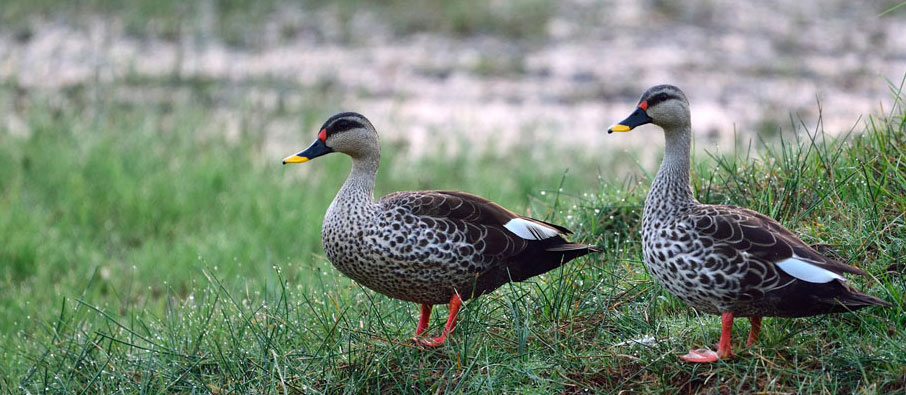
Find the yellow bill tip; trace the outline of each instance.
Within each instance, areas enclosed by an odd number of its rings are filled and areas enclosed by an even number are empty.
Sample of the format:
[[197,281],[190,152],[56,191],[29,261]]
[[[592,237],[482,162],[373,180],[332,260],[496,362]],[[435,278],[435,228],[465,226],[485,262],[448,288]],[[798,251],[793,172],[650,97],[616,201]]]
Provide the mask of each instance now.
[[613,126],[607,131],[610,132],[627,132],[631,130],[631,128],[625,125],[621,124],[618,124]]
[[283,159],[283,163],[284,165],[288,163],[303,163],[309,161],[309,158],[304,156],[295,155],[291,155]]

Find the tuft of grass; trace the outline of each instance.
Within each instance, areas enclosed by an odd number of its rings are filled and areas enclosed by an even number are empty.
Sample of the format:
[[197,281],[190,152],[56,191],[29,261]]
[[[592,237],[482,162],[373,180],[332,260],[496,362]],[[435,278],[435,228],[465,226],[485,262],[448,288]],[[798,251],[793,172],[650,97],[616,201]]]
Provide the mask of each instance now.
[[[852,279],[854,286],[894,303],[893,307],[867,309],[851,314],[793,319],[766,319],[759,345],[747,349],[740,347],[749,324],[739,321],[733,334],[739,358],[705,366],[678,363],[677,357],[691,346],[712,345],[719,336],[718,319],[692,311],[653,282],[642,263],[638,234],[641,209],[652,172],[626,176],[604,176],[588,170],[612,165],[580,153],[539,151],[531,145],[514,146],[511,154],[462,150],[451,158],[437,151],[413,158],[399,142],[385,140],[377,195],[405,189],[452,188],[480,194],[521,212],[563,224],[575,230],[574,240],[598,244],[605,252],[465,303],[457,329],[445,347],[422,351],[406,340],[415,328],[416,306],[369,292],[337,272],[321,254],[319,233],[322,215],[348,172],[348,159],[335,154],[296,167],[282,167],[264,148],[272,136],[260,131],[260,118],[300,111],[297,142],[286,154],[309,144],[317,124],[328,116],[323,103],[303,103],[301,108],[274,108],[270,114],[246,103],[223,102],[221,81],[168,81],[188,90],[188,99],[174,103],[149,101],[122,102],[101,87],[71,90],[62,97],[27,96],[18,108],[30,131],[23,135],[0,130],[0,290],[0,387],[23,392],[447,392],[810,392],[890,392],[905,389],[906,268],[901,257],[906,236],[906,171],[902,162],[906,148],[906,111],[901,90],[894,90],[894,106],[839,138],[799,122],[792,133],[729,153],[696,158],[693,174],[695,194],[703,201],[739,204],[771,214],[813,244],[821,244],[870,275]],[[224,105],[239,108],[241,130],[233,137],[210,132],[210,111]],[[447,311],[440,307],[428,331],[440,332]],[[538,158],[563,158],[542,167]]]

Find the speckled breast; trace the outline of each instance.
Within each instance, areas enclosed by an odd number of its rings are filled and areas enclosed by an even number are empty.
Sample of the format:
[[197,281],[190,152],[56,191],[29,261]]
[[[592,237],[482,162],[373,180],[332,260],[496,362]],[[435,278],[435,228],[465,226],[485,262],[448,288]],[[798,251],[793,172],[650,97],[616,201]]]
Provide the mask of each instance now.
[[415,216],[406,217],[405,210],[386,212],[378,210],[333,210],[333,205],[325,218],[322,230],[322,244],[328,258],[337,269],[365,287],[394,298],[420,303],[437,304],[447,303],[455,290],[469,289],[476,275],[470,272],[469,257],[478,252],[461,237],[454,233],[440,232]]
[[[669,235],[677,231],[664,227],[655,228],[651,227],[643,231],[643,253],[645,262],[654,278],[672,294],[686,303],[698,309],[708,313],[718,313],[718,309],[713,302],[712,293],[720,292],[713,289],[714,285],[707,275],[700,273],[702,266],[696,258],[697,254],[690,252],[680,244],[673,241],[674,237],[661,237],[662,233]],[[707,290],[711,287],[712,291]]]
[[[654,278],[672,294],[686,303],[701,311],[712,314],[719,314],[732,308],[737,304],[742,270],[742,261],[728,262],[713,250],[714,244],[706,240],[702,240],[691,224],[686,223],[682,220],[683,216],[672,213],[661,215],[658,208],[646,207],[642,228],[643,253],[645,262]],[[725,269],[731,265],[735,268],[729,271]]]

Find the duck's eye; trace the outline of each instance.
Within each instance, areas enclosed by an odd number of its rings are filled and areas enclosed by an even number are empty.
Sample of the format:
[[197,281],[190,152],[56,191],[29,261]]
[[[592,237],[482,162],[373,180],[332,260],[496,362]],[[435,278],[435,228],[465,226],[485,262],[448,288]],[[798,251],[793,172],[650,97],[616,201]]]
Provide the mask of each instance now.
[[339,120],[334,123],[330,128],[332,133],[336,133],[345,131],[353,129],[357,127],[363,127],[359,122],[344,119],[343,120]]
[[651,106],[665,101],[669,98],[668,94],[664,93],[659,93],[648,100],[648,105]]

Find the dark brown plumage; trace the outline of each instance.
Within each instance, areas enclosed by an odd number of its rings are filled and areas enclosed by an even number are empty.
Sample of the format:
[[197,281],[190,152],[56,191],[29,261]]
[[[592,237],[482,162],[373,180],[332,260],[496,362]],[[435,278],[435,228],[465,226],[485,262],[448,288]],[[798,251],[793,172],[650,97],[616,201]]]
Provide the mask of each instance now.
[[[390,194],[379,200],[378,204],[389,210],[404,208],[419,221],[435,231],[444,228],[447,238],[462,234],[465,244],[452,252],[454,259],[470,257],[461,261],[459,265],[467,265],[468,276],[463,276],[460,285],[453,284],[445,289],[432,289],[431,295],[420,295],[413,298],[412,292],[406,291],[406,295],[390,295],[398,298],[415,302],[437,304],[446,303],[453,292],[458,290],[463,301],[494,290],[508,281],[522,281],[557,268],[563,263],[589,252],[588,245],[567,242],[561,235],[572,234],[570,230],[554,224],[519,215],[491,201],[469,193],[454,191],[408,191]],[[537,239],[527,239],[519,236],[506,228],[506,224],[515,219],[524,220],[554,231],[552,236],[534,235]],[[432,250],[430,239],[421,239],[415,242],[425,244],[428,249],[414,259],[427,259]]]
[[571,233],[565,228],[516,214],[486,199],[463,192],[449,191],[415,191],[394,193],[374,202],[373,189],[380,155],[378,136],[370,122],[358,113],[341,113],[332,117],[323,125],[316,141],[306,150],[285,159],[284,163],[303,162],[334,151],[348,154],[354,160],[351,173],[325,215],[322,230],[322,242],[328,258],[340,271],[366,287],[391,297],[422,304],[421,316],[416,332],[417,337],[426,329],[432,305],[450,303],[450,314],[443,336],[433,339],[419,339],[420,344],[440,345],[455,325],[455,316],[462,301],[494,290],[509,281],[522,281],[551,270],[570,260],[595,250],[591,246],[567,242],[562,236]]
[[[855,290],[844,281],[837,279],[825,282],[810,282],[787,273],[777,265],[791,258],[830,272],[842,278],[845,273],[863,275],[861,270],[821,255],[805,243],[797,236],[769,217],[751,210],[730,205],[699,205],[689,210],[689,215],[680,214],[681,222],[692,223],[702,243],[713,243],[712,255],[707,258],[702,270],[723,273],[727,279],[738,271],[745,274],[739,278],[737,302],[728,308],[737,316],[799,317],[849,311],[870,305],[887,303]],[[724,268],[717,267],[721,260],[730,263]],[[713,313],[719,313],[706,306],[703,310]]]

